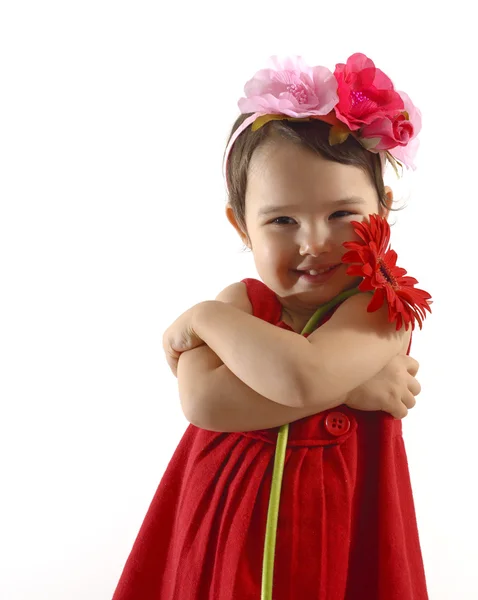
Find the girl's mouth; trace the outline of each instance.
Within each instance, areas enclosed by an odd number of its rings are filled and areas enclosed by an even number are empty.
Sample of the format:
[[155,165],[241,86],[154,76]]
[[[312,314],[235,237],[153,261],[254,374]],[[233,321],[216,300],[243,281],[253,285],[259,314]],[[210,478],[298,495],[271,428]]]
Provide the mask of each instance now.
[[333,276],[341,265],[336,265],[325,270],[317,271],[319,270],[301,271],[297,270],[296,272],[299,274],[301,279],[309,283],[324,283]]

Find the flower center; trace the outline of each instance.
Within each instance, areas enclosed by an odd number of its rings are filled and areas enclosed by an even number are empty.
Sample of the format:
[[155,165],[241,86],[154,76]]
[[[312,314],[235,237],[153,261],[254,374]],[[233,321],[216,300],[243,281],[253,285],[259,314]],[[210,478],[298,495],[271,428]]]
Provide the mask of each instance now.
[[356,106],[355,105],[369,100],[369,99],[363,92],[359,91],[353,91],[352,90],[351,95],[352,106]]
[[303,83],[292,83],[287,86],[287,91],[292,94],[299,104],[306,104],[308,101],[308,96],[306,88]]
[[393,288],[397,288],[399,287],[395,278],[390,272],[387,268],[384,262],[380,257],[378,260],[378,264],[380,272],[385,279]]

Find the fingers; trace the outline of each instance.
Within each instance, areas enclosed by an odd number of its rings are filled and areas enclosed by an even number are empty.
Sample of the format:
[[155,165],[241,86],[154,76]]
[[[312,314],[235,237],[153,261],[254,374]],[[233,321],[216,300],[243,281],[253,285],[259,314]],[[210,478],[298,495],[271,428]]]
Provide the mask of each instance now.
[[[415,407],[416,401],[414,394],[408,389],[402,390],[402,392],[398,394],[392,394],[388,402],[388,406],[385,410],[396,419],[404,419],[408,414],[409,410]],[[413,387],[413,383],[409,384]],[[415,379],[417,385],[419,385]]]
[[406,406],[401,402],[397,402],[388,412],[396,419],[402,419],[408,415],[408,410]]
[[168,356],[167,359],[168,364],[173,374],[173,375],[177,377],[178,359]]
[[418,380],[414,377],[410,376],[408,380],[407,386],[409,391],[415,396],[419,395],[421,391],[421,386]]
[[406,356],[406,366],[407,370],[412,376],[416,375],[419,369],[419,362],[410,356]]
[[177,371],[179,359],[181,351],[177,349],[178,344],[174,342],[174,338],[170,334],[168,328],[163,335],[162,343],[165,356],[167,362],[174,376],[177,377]]
[[420,366],[418,361],[410,356],[404,355],[397,355],[381,372],[383,378],[389,385],[389,394],[382,400],[383,404],[383,409],[396,419],[402,419],[408,415],[408,411],[416,406],[416,397],[421,391],[421,386],[416,377]]
[[181,353],[174,350],[170,347],[165,346],[164,349],[166,360],[173,374],[177,377],[177,370],[179,359]]
[[416,406],[416,397],[421,391],[421,387],[419,382],[415,378],[410,376],[408,384],[408,388],[406,392],[403,392],[399,402],[395,403],[393,407],[393,412],[390,413],[397,419],[401,419],[408,415],[408,411]]
[[414,395],[410,392],[409,392],[403,396],[401,402],[409,409],[413,408],[416,404],[416,400]]

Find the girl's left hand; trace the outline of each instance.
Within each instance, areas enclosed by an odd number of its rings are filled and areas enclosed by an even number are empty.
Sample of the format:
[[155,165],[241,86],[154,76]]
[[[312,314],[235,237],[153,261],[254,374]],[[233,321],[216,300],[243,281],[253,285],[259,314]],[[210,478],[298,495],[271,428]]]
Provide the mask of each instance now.
[[171,326],[167,329],[163,335],[163,347],[167,361],[174,375],[177,377],[177,369],[179,358],[182,352],[195,348],[205,343],[197,334],[193,328],[193,316],[197,305],[182,314],[179,318],[175,320]]

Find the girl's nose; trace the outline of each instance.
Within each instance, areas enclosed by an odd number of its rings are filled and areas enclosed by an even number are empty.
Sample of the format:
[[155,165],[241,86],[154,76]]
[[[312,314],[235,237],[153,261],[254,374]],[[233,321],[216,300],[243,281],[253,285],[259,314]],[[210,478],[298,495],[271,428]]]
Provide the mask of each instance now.
[[331,248],[331,240],[327,231],[321,230],[323,231],[313,231],[306,233],[300,243],[299,252],[301,256],[308,255],[316,257],[324,253],[330,252]]

